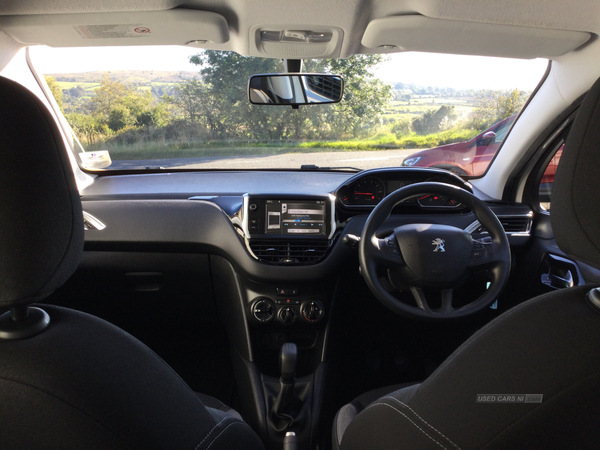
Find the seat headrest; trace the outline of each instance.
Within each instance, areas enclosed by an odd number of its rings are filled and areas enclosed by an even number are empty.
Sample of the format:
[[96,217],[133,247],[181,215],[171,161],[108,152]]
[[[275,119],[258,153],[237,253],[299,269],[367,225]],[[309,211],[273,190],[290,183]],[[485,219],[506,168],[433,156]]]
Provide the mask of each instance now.
[[61,135],[52,116],[44,104],[31,92],[16,82],[0,77],[0,307],[9,307],[42,299],[64,283],[77,267],[82,253],[83,243],[83,222],[81,205],[72,170]]
[[553,229],[558,246],[568,255],[596,268],[600,268],[600,101],[600,78],[588,92],[577,114],[566,142],[556,174],[553,189],[551,219]]

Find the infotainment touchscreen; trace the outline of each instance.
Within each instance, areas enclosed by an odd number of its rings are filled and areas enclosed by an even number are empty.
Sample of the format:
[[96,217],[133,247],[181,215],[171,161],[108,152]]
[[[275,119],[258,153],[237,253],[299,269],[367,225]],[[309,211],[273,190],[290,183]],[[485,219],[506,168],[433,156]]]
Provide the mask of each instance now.
[[326,204],[324,200],[265,200],[265,234],[284,235],[326,235]]

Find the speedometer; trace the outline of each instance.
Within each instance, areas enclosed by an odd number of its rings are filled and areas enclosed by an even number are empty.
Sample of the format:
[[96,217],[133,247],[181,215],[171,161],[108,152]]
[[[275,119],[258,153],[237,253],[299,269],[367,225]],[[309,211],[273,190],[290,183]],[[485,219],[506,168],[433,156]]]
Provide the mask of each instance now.
[[368,177],[360,181],[353,186],[350,196],[351,196],[353,205],[376,205],[382,200],[385,195],[385,188],[384,184],[380,179],[373,177]]

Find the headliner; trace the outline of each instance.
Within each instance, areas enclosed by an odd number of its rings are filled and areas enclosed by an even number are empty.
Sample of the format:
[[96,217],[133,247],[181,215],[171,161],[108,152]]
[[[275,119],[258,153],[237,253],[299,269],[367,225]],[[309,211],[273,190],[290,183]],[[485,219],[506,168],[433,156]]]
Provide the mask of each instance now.
[[[32,28],[36,23],[27,22],[27,15],[66,14],[63,18],[76,24],[80,18],[71,14],[106,12],[165,11],[176,7],[217,13],[225,19],[229,35],[226,43],[193,44],[200,47],[236,51],[241,54],[258,56],[263,51],[256,43],[256,27],[298,29],[309,29],[321,26],[332,27],[341,30],[340,42],[337,48],[331,48],[320,57],[344,57],[357,53],[377,53],[390,51],[376,47],[378,42],[368,48],[363,45],[364,32],[372,20],[401,15],[421,15],[431,19],[448,19],[443,23],[460,31],[464,25],[458,21],[489,24],[519,26],[523,36],[508,45],[504,42],[506,56],[529,58],[539,56],[552,58],[566,52],[545,52],[541,50],[543,39],[530,47],[541,49],[536,56],[522,51],[519,42],[535,38],[534,33],[559,31],[556,40],[561,41],[560,31],[575,31],[600,34],[600,2],[592,0],[576,1],[552,0],[529,1],[519,0],[455,0],[303,0],[294,2],[282,0],[194,0],[185,2],[178,0],[67,0],[49,2],[45,0],[11,0],[0,2],[0,28],[22,43],[29,44],[37,43],[54,45],[50,31],[36,40],[41,42],[26,42],[1,21],[9,16],[16,16],[10,23]],[[487,38],[478,34],[476,39],[485,41],[474,51],[478,54],[498,55],[498,36]],[[439,46],[446,37],[433,34],[424,40],[420,51],[440,51]],[[295,50],[291,47],[282,47],[262,56],[280,57],[293,56]],[[444,51],[464,53],[464,40],[453,43],[444,42]],[[82,43],[73,37],[71,45],[99,45],[90,42]],[[130,43],[114,41],[108,45],[126,45]],[[55,34],[67,37],[64,31],[56,30]],[[575,40],[569,51],[580,46]],[[402,29],[399,38],[402,42],[402,33],[411,33]],[[401,45],[392,51],[403,50]],[[514,29],[506,32],[514,35]]]

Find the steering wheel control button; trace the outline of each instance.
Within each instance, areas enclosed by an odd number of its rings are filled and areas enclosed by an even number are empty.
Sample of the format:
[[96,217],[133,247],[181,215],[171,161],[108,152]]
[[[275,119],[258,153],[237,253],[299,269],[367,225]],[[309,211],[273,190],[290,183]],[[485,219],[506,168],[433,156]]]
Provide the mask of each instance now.
[[491,242],[491,238],[490,241],[473,241],[473,248],[471,254],[471,259],[469,263],[469,267],[480,266],[492,261],[493,253]]
[[379,239],[378,244],[382,257],[386,260],[394,264],[394,265],[403,263],[403,261],[399,247],[395,236],[393,234],[383,239]]
[[323,305],[320,301],[316,300],[312,300],[303,304],[301,308],[301,313],[303,318],[307,321],[313,323],[317,322],[322,319],[324,313],[324,309]]
[[275,315],[275,306],[271,300],[265,297],[259,298],[254,301],[251,307],[252,316],[253,316],[255,320],[261,323],[267,323],[271,321]]
[[286,307],[281,308],[278,313],[278,318],[280,322],[284,324],[289,325],[293,324],[297,319],[297,314],[293,307],[288,306],[284,306]]

